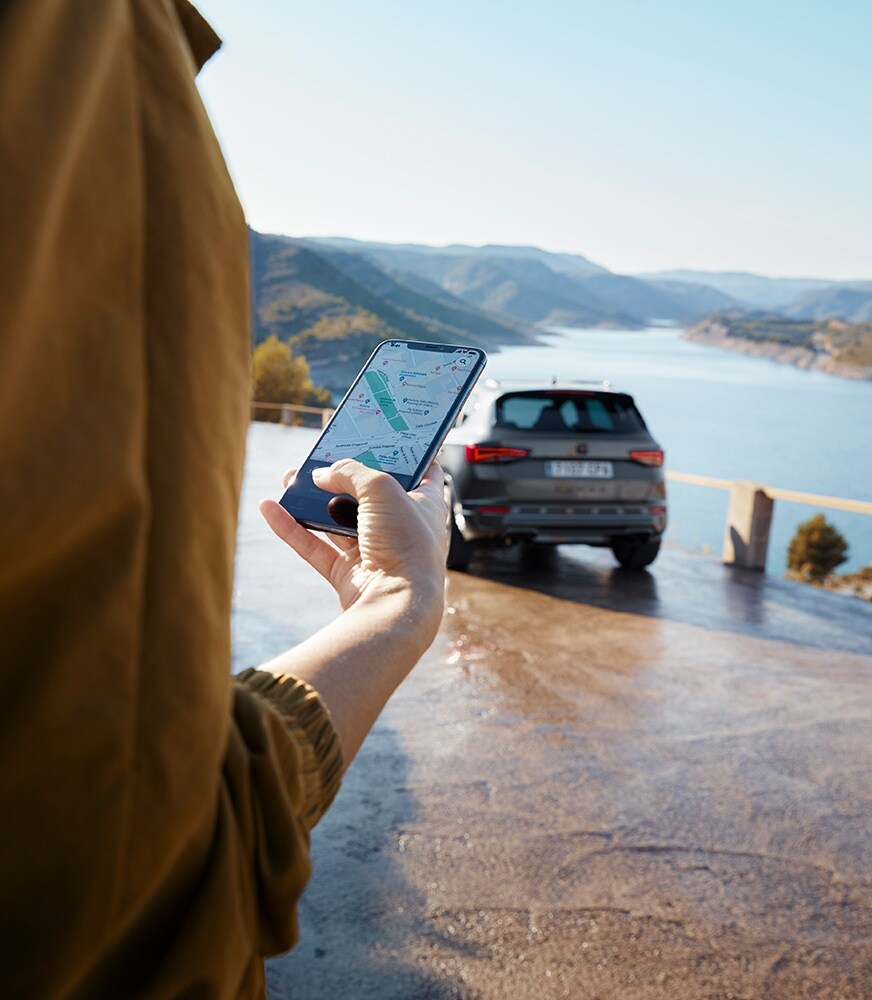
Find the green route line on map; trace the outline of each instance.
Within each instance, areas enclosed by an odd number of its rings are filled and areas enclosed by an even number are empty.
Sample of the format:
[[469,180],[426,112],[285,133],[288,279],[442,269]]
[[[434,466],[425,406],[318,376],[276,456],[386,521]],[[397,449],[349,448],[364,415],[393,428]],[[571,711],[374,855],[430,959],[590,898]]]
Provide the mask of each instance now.
[[385,377],[379,372],[366,372],[366,379],[370,386],[377,402],[381,408],[384,415],[394,430],[405,431],[409,429],[407,423],[399,414]]
[[355,455],[356,460],[366,466],[379,471],[384,471],[375,454],[370,450],[368,450],[356,456]]

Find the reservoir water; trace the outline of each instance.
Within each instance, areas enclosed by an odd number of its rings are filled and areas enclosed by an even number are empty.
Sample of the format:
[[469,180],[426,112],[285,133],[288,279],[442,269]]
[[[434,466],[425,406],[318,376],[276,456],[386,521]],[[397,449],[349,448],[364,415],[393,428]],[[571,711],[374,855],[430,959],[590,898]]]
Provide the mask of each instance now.
[[[872,383],[845,379],[683,340],[679,329],[655,328],[642,331],[562,330],[543,335],[541,345],[506,348],[490,355],[487,378],[563,378],[598,381],[605,379],[634,396],[655,438],[665,448],[667,469],[727,479],[752,480],[769,486],[861,500],[872,500]],[[670,482],[668,541],[719,556],[722,547],[728,494],[724,491]],[[840,530],[850,544],[849,558],[839,571],[855,570],[872,562],[872,517],[824,509],[825,517]],[[788,544],[798,524],[817,513],[819,509],[778,500],[776,506],[766,571],[784,572]]]

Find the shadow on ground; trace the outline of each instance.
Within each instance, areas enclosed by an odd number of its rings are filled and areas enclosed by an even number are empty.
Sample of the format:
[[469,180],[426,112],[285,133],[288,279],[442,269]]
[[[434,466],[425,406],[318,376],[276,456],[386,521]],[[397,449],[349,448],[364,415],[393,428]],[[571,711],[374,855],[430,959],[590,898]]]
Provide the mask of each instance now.
[[656,562],[648,570],[632,571],[618,567],[609,551],[582,546],[537,546],[479,550],[468,571],[470,576],[524,588],[564,600],[606,609],[685,623],[711,629],[844,652],[867,653],[872,651],[872,606],[849,596],[834,594],[766,574],[725,566],[716,560],[667,544]]
[[[438,639],[386,708],[313,840],[316,873],[300,905],[301,939],[296,951],[269,963],[269,1000],[499,1000],[579,998],[634,1000],[699,1000],[705,998],[868,1000],[872,978],[872,762],[869,640],[872,608],[855,600],[740,571],[668,544],[649,571],[629,574],[616,568],[609,552],[569,547],[532,559],[515,549],[476,558],[469,573],[449,573],[447,612]],[[240,530],[234,617],[234,664],[245,667],[306,636],[337,614],[330,590],[271,538],[252,513],[254,501],[275,488],[274,470],[283,467],[289,436],[279,430],[252,434]]]
[[[409,782],[407,759],[390,728],[380,724],[372,734],[344,780],[340,802],[329,811],[313,835],[314,874],[299,906],[300,943],[292,952],[267,962],[268,1000],[324,1000],[328,998],[363,1000],[472,1000],[479,996],[463,984],[428,969],[426,959],[429,953],[468,955],[476,946],[441,931],[437,925],[426,919],[427,903],[422,892],[406,881],[398,862],[417,823],[418,809]],[[408,960],[410,955],[422,960],[418,964]]]

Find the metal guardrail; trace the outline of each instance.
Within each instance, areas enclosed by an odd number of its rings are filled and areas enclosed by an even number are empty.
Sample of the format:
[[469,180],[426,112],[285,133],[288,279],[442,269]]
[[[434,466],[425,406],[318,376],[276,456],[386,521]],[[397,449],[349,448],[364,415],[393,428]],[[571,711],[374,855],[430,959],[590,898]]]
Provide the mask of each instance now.
[[257,419],[256,414],[258,410],[280,411],[280,423],[287,425],[294,425],[298,414],[314,414],[319,416],[322,427],[326,426],[334,411],[332,408],[315,407],[296,403],[279,403],[252,401],[251,406],[251,419]]
[[[760,487],[771,498],[819,507],[872,515],[872,502],[809,493],[783,489],[777,487],[764,486]],[[668,480],[726,490],[732,489],[735,481],[681,472],[666,471],[665,475]]]
[[735,481],[668,470],[665,474],[667,480],[729,491],[730,496],[722,557],[724,563],[760,570],[764,570],[775,499],[823,508],[872,515],[872,502],[809,493],[766,486],[752,482]]
[[[730,496],[722,557],[724,563],[760,570],[764,570],[775,499],[823,508],[872,515],[872,502],[802,492],[761,485],[753,482],[736,481],[676,471],[666,471],[665,478],[671,481],[728,491]],[[318,415],[322,427],[326,425],[333,413],[333,409],[290,403],[275,403],[252,401],[250,414],[254,420],[258,410],[280,411],[280,422],[287,425],[295,425],[300,414]]]

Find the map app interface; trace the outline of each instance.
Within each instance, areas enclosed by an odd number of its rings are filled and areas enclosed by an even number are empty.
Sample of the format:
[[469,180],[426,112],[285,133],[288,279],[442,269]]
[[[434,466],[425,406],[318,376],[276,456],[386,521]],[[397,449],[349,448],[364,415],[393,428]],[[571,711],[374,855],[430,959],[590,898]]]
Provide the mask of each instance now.
[[343,458],[353,458],[374,469],[411,477],[420,466],[430,446],[450,412],[452,405],[474,377],[478,352],[459,349],[446,352],[416,348],[414,344],[388,342],[380,348],[363,371],[309,458],[329,464]]

